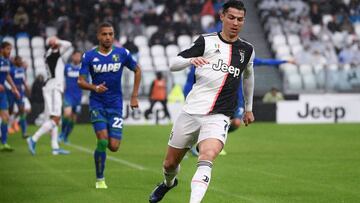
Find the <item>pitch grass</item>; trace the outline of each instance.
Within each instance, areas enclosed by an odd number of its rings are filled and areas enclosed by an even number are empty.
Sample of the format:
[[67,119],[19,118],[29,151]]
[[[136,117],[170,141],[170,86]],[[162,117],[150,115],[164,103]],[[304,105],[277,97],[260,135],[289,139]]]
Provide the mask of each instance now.
[[[312,125],[280,125],[269,123],[256,123],[247,128],[243,128],[229,135],[226,147],[227,155],[218,158],[214,166],[210,188],[203,202],[209,203],[266,202],[274,203],[305,202],[360,202],[360,124]],[[106,191],[94,189],[95,175],[92,153],[96,142],[92,127],[88,125],[76,125],[70,139],[73,146],[64,146],[65,149],[71,150],[71,155],[65,156],[53,156],[50,152],[50,141],[49,136],[44,136],[37,145],[37,156],[31,156],[27,150],[26,142],[17,134],[9,138],[9,143],[17,149],[12,153],[0,153],[0,203],[21,202],[51,203],[62,202],[81,202],[138,203],[147,202],[148,196],[158,181],[162,180],[161,165],[164,155],[171,126],[125,126],[123,143],[119,152],[107,154],[115,159],[107,161],[106,170],[106,181],[109,187]],[[188,202],[190,191],[190,181],[195,169],[196,158],[191,156],[182,162],[179,178],[179,185],[166,196],[162,202],[175,203],[181,203]],[[132,167],[119,162],[125,160],[137,165]],[[37,129],[32,126],[28,131],[33,132]],[[75,145],[83,147],[80,151]],[[144,167],[143,171],[135,167]]]

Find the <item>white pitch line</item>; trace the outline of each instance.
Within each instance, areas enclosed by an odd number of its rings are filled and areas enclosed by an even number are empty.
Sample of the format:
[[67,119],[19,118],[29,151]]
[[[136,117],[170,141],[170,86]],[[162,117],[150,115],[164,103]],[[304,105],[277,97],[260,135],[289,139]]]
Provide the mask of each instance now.
[[[134,168],[138,170],[146,170],[148,169],[143,166],[127,161],[113,156],[107,156],[107,159],[111,160],[118,163],[125,165],[129,167]],[[83,152],[85,152],[89,154],[93,154],[93,150],[91,150],[89,149],[78,145],[72,144],[69,143],[68,146],[69,146]]]
[[[111,156],[107,156],[107,159],[111,160],[116,162],[127,166],[133,168],[140,170],[144,170],[152,172],[157,174],[158,172],[154,170],[150,170],[140,165],[132,163],[128,161]],[[244,200],[256,203],[256,201],[241,195],[231,193],[212,187],[211,186],[211,190],[215,191],[227,196],[233,197]],[[85,152],[89,154],[93,154],[93,150],[91,150],[89,149],[78,145],[72,144],[69,143],[68,146],[69,146],[83,152]]]

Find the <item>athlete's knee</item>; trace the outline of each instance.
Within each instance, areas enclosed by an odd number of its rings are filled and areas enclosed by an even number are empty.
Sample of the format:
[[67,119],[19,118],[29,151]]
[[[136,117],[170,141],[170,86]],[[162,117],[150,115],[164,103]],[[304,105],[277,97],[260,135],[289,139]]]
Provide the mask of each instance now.
[[108,145],[108,140],[106,139],[98,139],[97,144],[97,151],[104,152],[105,152]]
[[220,153],[221,149],[220,151],[218,150],[212,149],[214,150],[209,149],[208,150],[202,151],[200,151],[199,156],[199,158],[197,159],[202,160],[206,160],[213,161],[217,156]]
[[179,164],[174,160],[176,159],[168,159],[164,160],[163,164],[163,168],[168,171],[175,170],[177,168]]
[[116,144],[118,145],[113,144],[109,144],[108,147],[111,152],[117,152],[119,149],[120,145]]
[[56,116],[52,116],[51,119],[56,123],[54,124],[59,125],[60,121],[60,117]]

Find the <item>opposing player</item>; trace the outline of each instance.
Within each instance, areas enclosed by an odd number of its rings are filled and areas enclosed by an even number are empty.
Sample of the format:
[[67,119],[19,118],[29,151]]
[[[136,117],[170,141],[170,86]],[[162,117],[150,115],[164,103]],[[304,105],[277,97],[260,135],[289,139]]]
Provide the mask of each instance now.
[[44,98],[45,110],[46,119],[39,129],[35,133],[33,136],[28,138],[27,141],[29,150],[32,155],[35,155],[35,149],[37,141],[39,140],[41,136],[50,131],[51,139],[52,155],[59,155],[69,154],[69,151],[60,148],[58,141],[58,126],[61,118],[62,104],[62,95],[64,88],[64,63],[65,59],[63,57],[64,53],[70,48],[72,44],[67,41],[58,39],[57,37],[52,37],[47,40],[47,43],[50,47],[46,54],[46,62],[47,70],[48,74],[47,79],[43,88],[43,94]]
[[[101,23],[97,30],[97,38],[100,44],[95,48],[86,52],[83,56],[82,63],[78,80],[78,85],[83,89],[91,91],[90,96],[90,112],[91,120],[97,139],[97,146],[94,153],[94,157],[96,172],[96,188],[108,188],[105,182],[104,173],[107,147],[112,152],[118,151],[122,138],[122,128],[123,124],[122,113],[122,109],[123,103],[121,85],[121,78],[124,66],[134,71],[134,84],[130,104],[131,108],[138,108],[138,91],[141,78],[141,71],[139,67],[133,59],[130,52],[126,49],[113,46],[114,36],[114,30],[112,25],[108,23]],[[89,73],[92,80],[92,84],[88,83],[87,80]]]
[[199,203],[203,199],[211,179],[211,172],[214,161],[224,146],[227,136],[228,128],[230,124],[230,118],[235,112],[237,101],[237,93],[242,75],[243,81],[245,105],[244,121],[246,126],[254,121],[254,117],[252,111],[252,107],[254,83],[253,60],[255,56],[253,46],[247,42],[239,38],[239,33],[244,24],[246,9],[241,1],[230,0],[223,5],[223,10],[220,17],[223,23],[222,31],[217,33],[202,35],[197,39],[192,47],[182,52],[172,61],[171,66],[172,71],[182,70],[192,64],[196,66],[195,76],[196,82],[186,99],[183,110],[175,122],[169,140],[167,153],[163,165],[163,169],[165,180],[153,190],[148,201],[152,203],[159,202],[169,190],[175,187],[178,183],[176,176],[180,168],[180,163],[183,157],[193,144],[197,144],[199,148],[199,154],[197,168],[191,182],[191,188],[190,203]]
[[60,141],[64,141],[64,143],[68,143],[68,137],[71,132],[73,128],[77,118],[77,114],[81,113],[81,102],[82,90],[78,87],[77,81],[79,76],[81,57],[81,53],[78,51],[74,51],[71,57],[71,63],[66,64],[64,73],[65,77],[65,83],[64,100],[63,104],[64,106],[63,110],[62,129],[61,133],[59,137]]
[[0,150],[3,151],[13,151],[13,148],[7,143],[8,125],[9,117],[8,106],[9,108],[8,103],[5,86],[5,80],[10,84],[11,88],[11,90],[17,98],[20,98],[20,95],[9,73],[10,69],[10,63],[9,59],[12,47],[12,45],[8,42],[2,42],[0,46],[1,50],[0,51],[0,111],[1,123],[0,127],[1,135],[1,141]]
[[[16,119],[19,115],[20,118],[19,121],[23,139],[24,138],[27,138],[27,124],[26,120],[25,103],[25,93],[29,93],[30,92],[29,88],[26,83],[26,69],[23,62],[21,57],[19,56],[15,56],[13,63],[13,64],[10,69],[10,75],[20,94],[20,98],[18,100],[15,96],[10,90],[7,90],[7,94],[9,105],[9,110],[10,114],[13,114],[14,120],[13,122],[17,122]],[[15,103],[17,106],[17,112],[14,112],[14,107]]]

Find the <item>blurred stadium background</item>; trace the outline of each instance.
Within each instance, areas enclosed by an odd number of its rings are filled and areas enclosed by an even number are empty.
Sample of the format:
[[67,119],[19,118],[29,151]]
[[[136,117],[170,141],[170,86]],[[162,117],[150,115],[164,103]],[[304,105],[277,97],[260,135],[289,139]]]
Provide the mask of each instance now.
[[[219,158],[213,181],[213,188],[204,202],[360,202],[360,196],[360,153],[360,126],[360,90],[360,0],[244,0],[247,10],[245,26],[240,36],[253,44],[257,58],[295,59],[296,64],[283,64],[279,66],[256,66],[255,71],[255,102],[254,113],[257,120],[271,122],[255,124],[247,129],[242,128],[229,136],[228,156]],[[96,45],[96,26],[103,21],[112,21],[116,31],[116,45],[128,48],[142,67],[143,75],[140,90],[141,108],[134,113],[125,108],[125,143],[121,152],[113,155],[115,161],[109,163],[107,173],[111,178],[109,182],[110,190],[104,192],[92,191],[93,169],[91,155],[86,153],[96,145],[91,127],[87,124],[76,126],[71,138],[72,145],[67,146],[73,153],[68,157],[53,157],[44,150],[49,148],[46,139],[40,143],[44,151],[35,157],[28,156],[25,142],[17,135],[9,138],[16,150],[13,154],[0,154],[0,202],[94,202],[98,198],[102,198],[103,202],[144,202],[153,185],[161,176],[161,162],[170,129],[170,125],[144,126],[149,124],[164,123],[160,106],[155,106],[156,116],[146,120],[143,113],[148,106],[149,89],[157,71],[161,71],[166,77],[169,94],[177,87],[181,89],[185,83],[188,70],[173,73],[169,72],[168,63],[179,51],[189,46],[199,34],[219,31],[220,25],[218,13],[224,0],[88,0],[0,0],[0,41],[9,41],[13,46],[11,57],[20,55],[27,63],[27,81],[30,88],[40,76],[46,76],[44,56],[46,38],[54,35],[72,42],[74,47],[66,55],[71,56],[72,50],[86,51]],[[180,202],[189,192],[188,183],[195,161],[184,163],[182,178],[183,184],[163,202]],[[32,112],[27,119],[33,124],[43,108],[40,92],[33,92],[31,100]],[[283,92],[285,100],[274,103],[262,103],[262,97],[272,86]],[[132,73],[125,70],[122,81],[124,97],[128,99],[132,89]],[[169,99],[169,107],[173,119],[181,107],[182,95],[174,95],[174,100]],[[88,92],[82,98],[83,110],[78,122],[88,123]],[[329,123],[316,125],[292,125],[301,123]],[[36,127],[31,127],[29,131],[34,132]],[[332,124],[345,122],[354,124]],[[281,123],[293,123],[288,126]],[[128,126],[133,123],[140,126]]]

